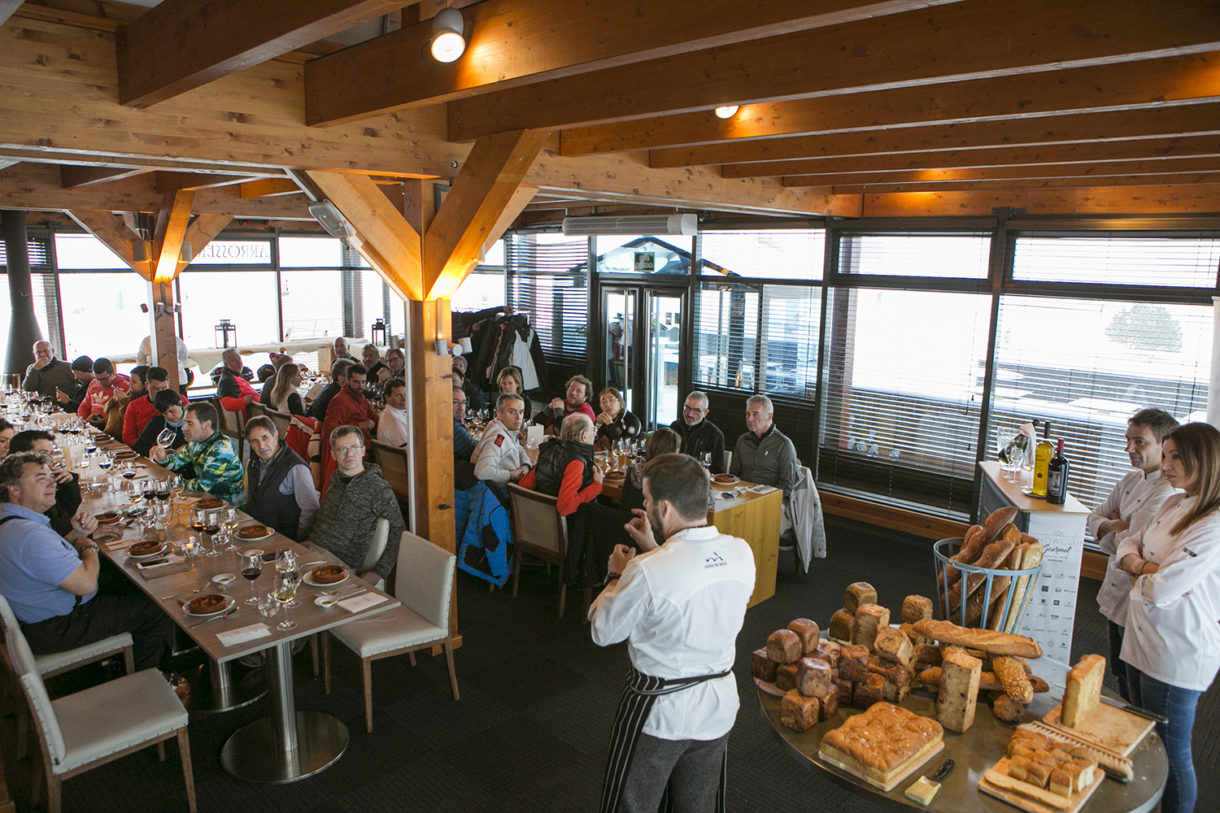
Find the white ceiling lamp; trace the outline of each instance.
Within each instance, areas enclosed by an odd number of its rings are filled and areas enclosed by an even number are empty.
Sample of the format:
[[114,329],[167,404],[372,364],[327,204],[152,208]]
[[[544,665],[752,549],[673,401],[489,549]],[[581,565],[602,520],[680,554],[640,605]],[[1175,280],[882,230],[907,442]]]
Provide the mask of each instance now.
[[717,117],[721,119],[728,119],[733,117],[739,110],[739,105],[723,105],[715,108],[714,112]]
[[445,8],[436,15],[433,20],[433,34],[431,44],[431,51],[433,58],[442,63],[450,63],[456,61],[464,52],[466,44],[463,34],[464,30],[464,21],[460,11],[453,8]]

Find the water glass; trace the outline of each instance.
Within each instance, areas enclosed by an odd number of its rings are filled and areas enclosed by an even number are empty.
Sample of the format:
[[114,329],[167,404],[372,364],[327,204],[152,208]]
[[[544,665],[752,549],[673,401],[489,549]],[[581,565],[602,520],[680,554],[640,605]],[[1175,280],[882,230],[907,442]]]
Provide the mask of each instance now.
[[259,614],[265,618],[271,618],[275,616],[279,610],[279,604],[272,593],[266,593],[256,598],[256,604]]

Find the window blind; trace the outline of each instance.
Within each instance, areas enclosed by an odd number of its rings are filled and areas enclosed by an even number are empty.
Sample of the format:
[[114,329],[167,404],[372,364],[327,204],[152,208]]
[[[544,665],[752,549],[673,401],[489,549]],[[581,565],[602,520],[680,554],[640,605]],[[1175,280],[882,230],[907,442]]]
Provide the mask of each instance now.
[[523,233],[506,238],[507,304],[515,311],[527,311],[548,362],[582,367],[587,361],[587,339],[589,327],[588,238],[569,238],[553,233]]
[[983,280],[987,278],[990,246],[990,237],[986,234],[943,234],[912,232],[877,234],[848,233],[841,236],[839,246],[839,273],[866,276],[918,277]]
[[699,288],[696,299],[694,318],[695,340],[695,355],[692,375],[696,386],[754,392],[759,359],[758,342],[760,286],[741,283],[704,281]]
[[1051,236],[1022,234],[1016,240],[1013,279],[1020,281],[1034,281],[1128,285],[1215,288],[1220,267],[1220,237],[1142,237],[1105,234],[1093,236]]
[[343,335],[344,323],[342,301],[343,292],[342,277],[343,272],[334,270],[298,271],[284,271],[280,272],[281,304],[283,315],[284,341]]
[[757,279],[764,278],[803,281],[817,281],[823,277],[825,230],[779,230],[709,231],[701,233],[700,248],[700,273],[704,276],[730,275]]

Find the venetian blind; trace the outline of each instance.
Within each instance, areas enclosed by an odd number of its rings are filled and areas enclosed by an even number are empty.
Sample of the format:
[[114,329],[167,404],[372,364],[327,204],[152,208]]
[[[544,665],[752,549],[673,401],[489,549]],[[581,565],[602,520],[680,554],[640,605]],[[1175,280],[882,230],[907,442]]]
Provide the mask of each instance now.
[[547,360],[553,363],[582,367],[587,363],[587,340],[589,325],[588,238],[570,238],[554,233],[523,233],[505,239],[505,258],[507,273],[506,302],[514,311],[528,313]]

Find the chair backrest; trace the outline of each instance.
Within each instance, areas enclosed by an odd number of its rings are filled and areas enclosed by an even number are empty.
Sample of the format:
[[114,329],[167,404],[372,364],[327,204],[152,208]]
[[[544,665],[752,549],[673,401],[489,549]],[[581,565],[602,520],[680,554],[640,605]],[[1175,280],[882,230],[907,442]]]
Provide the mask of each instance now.
[[432,623],[447,630],[449,626],[449,614],[456,561],[455,556],[410,531],[404,531],[401,536],[395,594],[408,607]]
[[[54,765],[61,762],[65,752],[64,738],[42,678],[37,669],[34,656],[19,626],[9,626],[6,618],[4,635],[9,662],[18,678],[29,704],[48,755]],[[2,607],[11,615],[6,600]]]
[[278,411],[269,407],[263,407],[263,414],[272,420],[276,427],[278,436],[281,440],[286,437],[292,418],[291,414]]
[[408,501],[410,497],[407,450],[374,440],[370,452],[371,459],[380,466],[384,477],[399,500]]
[[266,409],[263,404],[257,400],[253,400],[247,409],[248,414],[246,419],[253,417],[261,416],[265,414]]
[[238,440],[244,439],[244,430],[245,416],[244,412],[234,412],[224,408],[218,395],[214,400],[214,405],[217,410],[221,433]]
[[567,523],[557,512],[557,498],[510,483],[509,486],[513,539],[517,545],[547,552],[560,556],[564,555],[567,545]]
[[11,628],[19,629],[19,623],[6,598],[0,594],[0,620],[3,624],[3,628],[7,630]]
[[377,518],[373,532],[372,542],[360,568],[361,574],[370,571],[380,559],[384,552],[388,542],[389,522],[385,517]]

